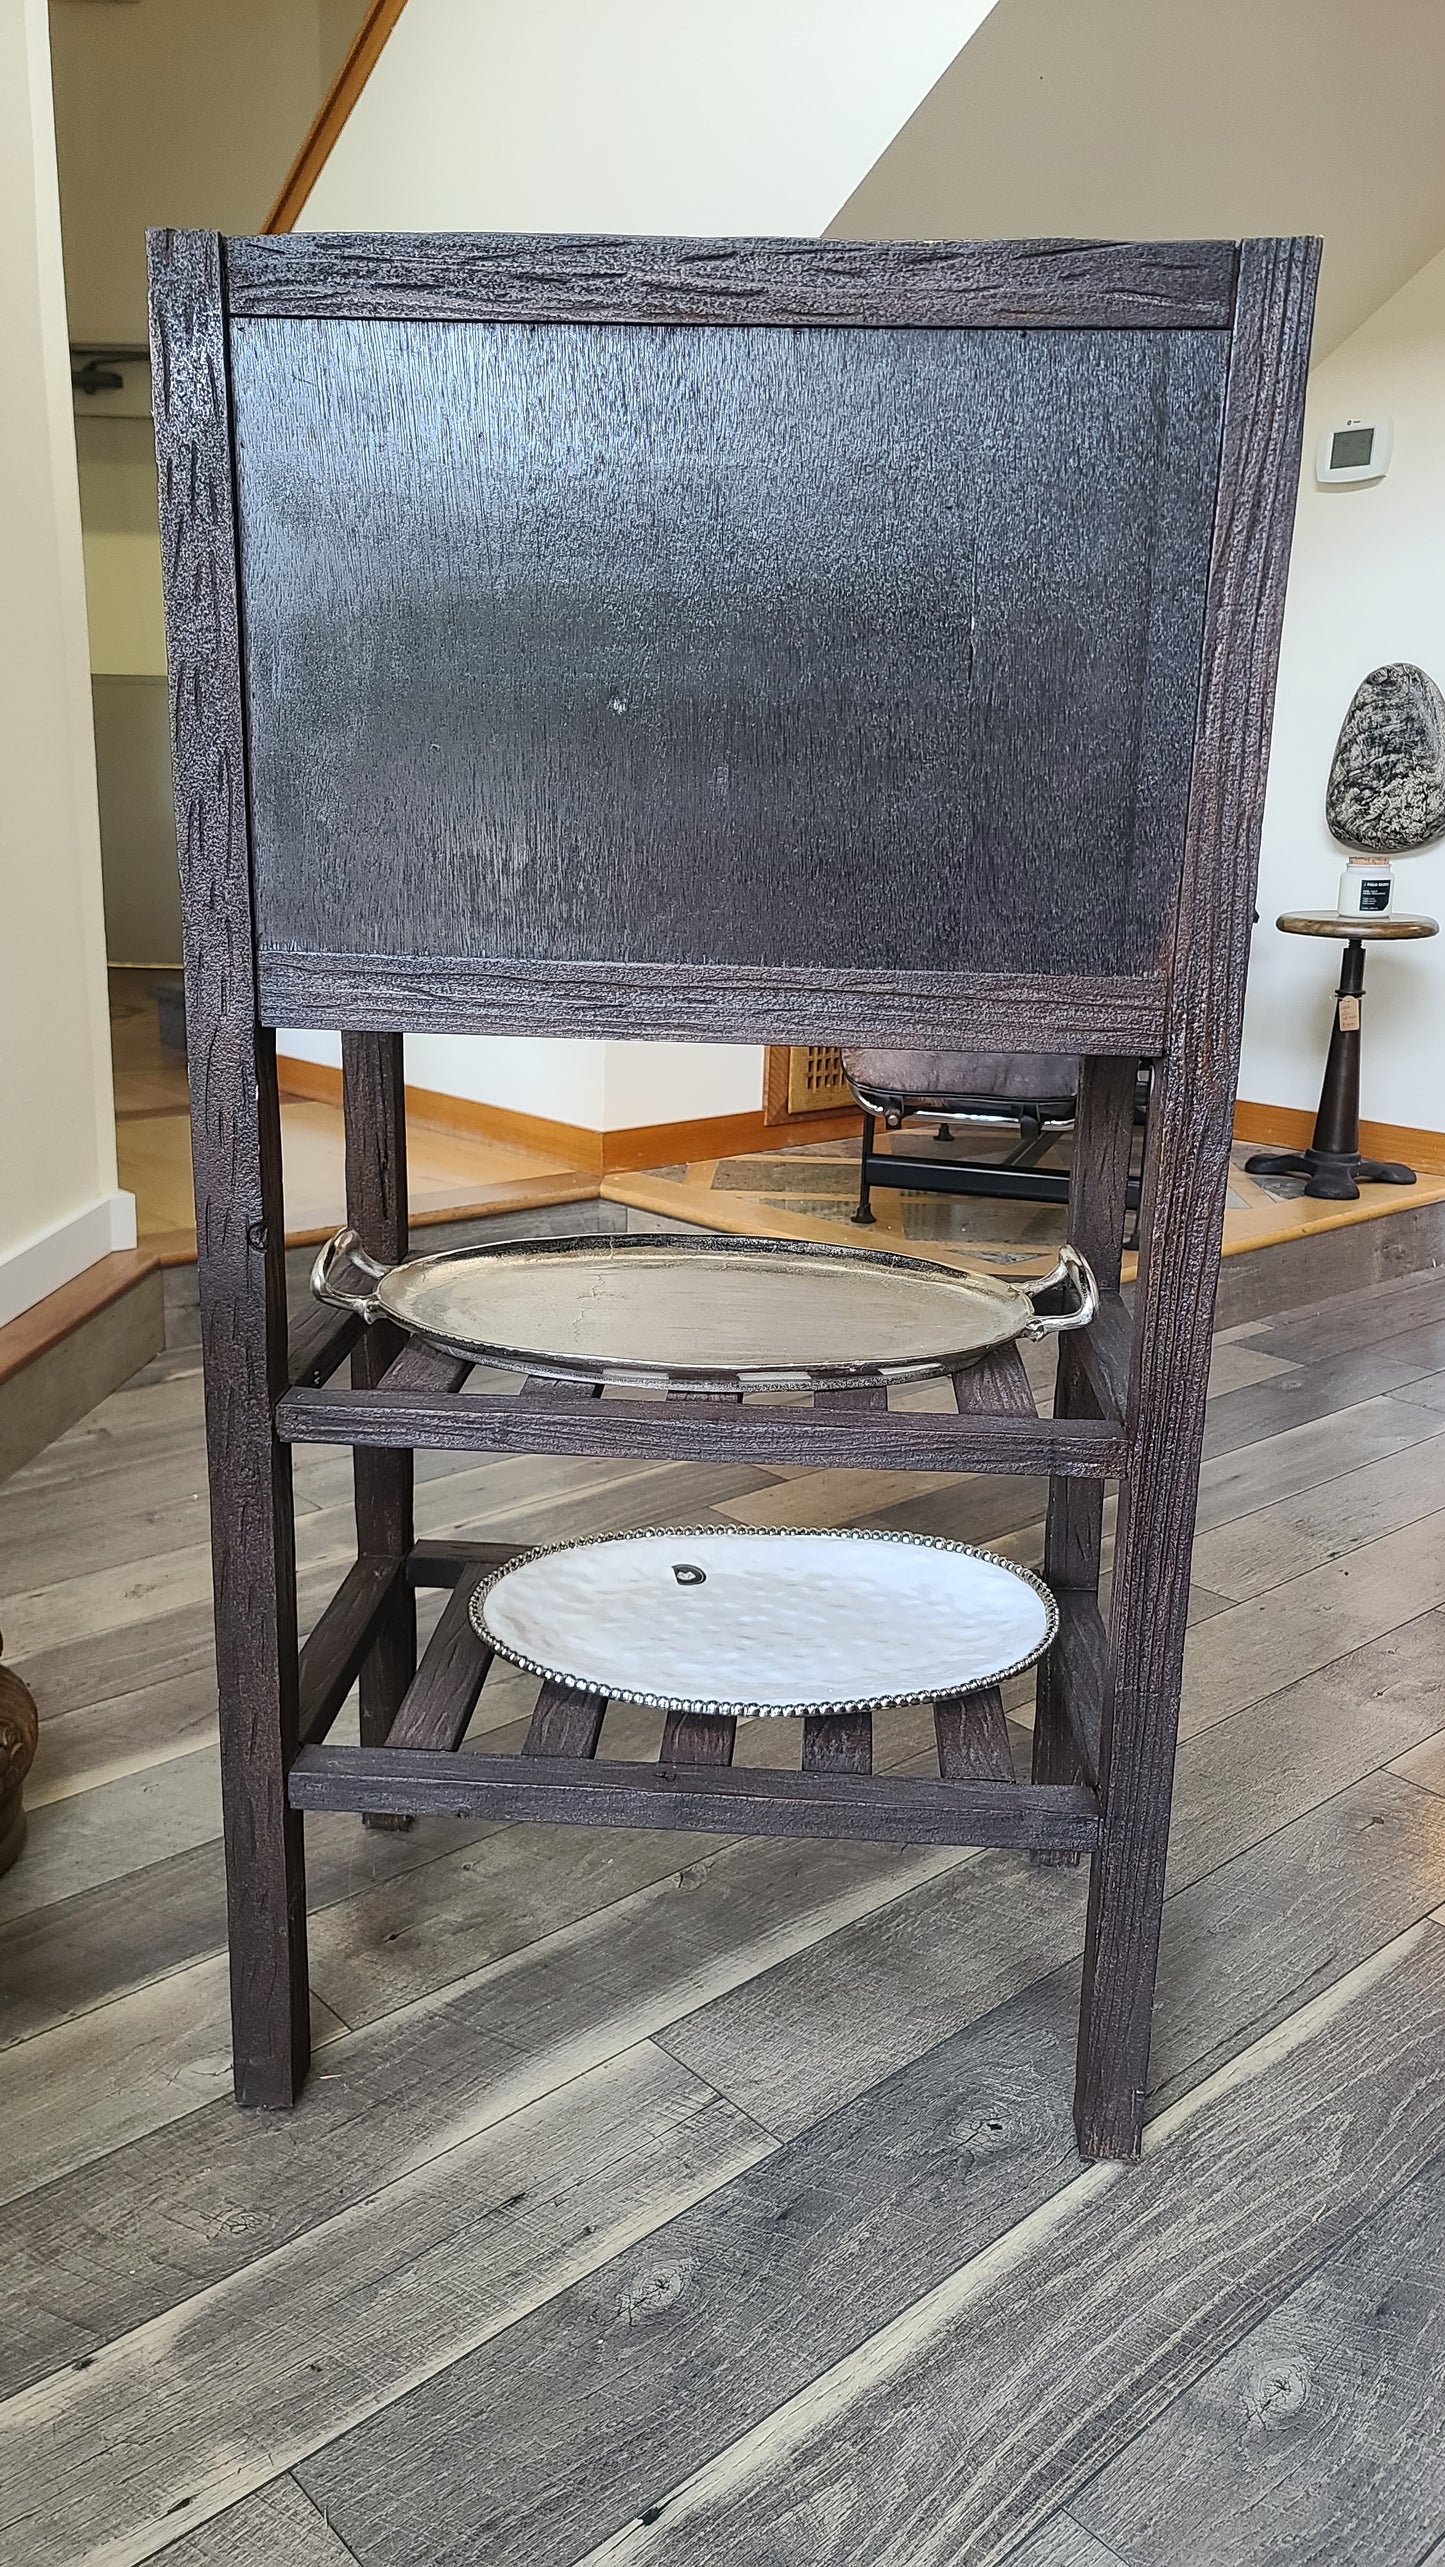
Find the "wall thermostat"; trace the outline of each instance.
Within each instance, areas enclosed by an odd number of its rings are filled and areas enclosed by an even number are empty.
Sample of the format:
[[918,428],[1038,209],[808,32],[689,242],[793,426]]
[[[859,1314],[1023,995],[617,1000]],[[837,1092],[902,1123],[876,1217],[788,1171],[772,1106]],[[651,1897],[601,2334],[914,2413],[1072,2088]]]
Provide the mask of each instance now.
[[1384,476],[1390,460],[1393,440],[1392,424],[1388,419],[1364,420],[1352,419],[1323,431],[1317,448],[1316,479],[1321,485],[1378,481]]

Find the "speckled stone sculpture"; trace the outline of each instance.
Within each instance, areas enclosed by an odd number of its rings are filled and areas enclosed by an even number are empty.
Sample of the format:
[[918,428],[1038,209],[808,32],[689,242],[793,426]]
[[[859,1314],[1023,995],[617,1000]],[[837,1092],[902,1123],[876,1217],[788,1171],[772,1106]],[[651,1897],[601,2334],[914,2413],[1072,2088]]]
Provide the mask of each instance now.
[[1373,670],[1356,690],[1339,735],[1326,792],[1326,822],[1333,836],[1345,846],[1386,856],[1422,848],[1445,834],[1445,695],[1425,671],[1409,663],[1392,663]]

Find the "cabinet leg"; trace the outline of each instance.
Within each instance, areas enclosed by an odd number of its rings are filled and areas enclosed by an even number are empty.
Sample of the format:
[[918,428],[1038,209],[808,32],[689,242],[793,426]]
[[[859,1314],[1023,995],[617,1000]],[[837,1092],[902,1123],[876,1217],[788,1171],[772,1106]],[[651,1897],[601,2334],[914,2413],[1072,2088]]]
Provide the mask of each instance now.
[[1194,1122],[1198,1085],[1194,1064],[1182,1056],[1158,1065],[1146,1149],[1140,1266],[1136,1289],[1129,1461],[1120,1487],[1109,1613],[1109,1664],[1099,1750],[1100,1846],[1092,1860],[1074,2111],[1080,2149],[1085,2157],[1131,2159],[1142,2143],[1198,1479],[1218,1258],[1229,1166],[1229,1100],[1216,1095],[1202,1145]]
[[[1051,1482],[1046,1526],[1044,1575],[1051,1588],[1082,1587],[1096,1592],[1102,1541],[1103,1483],[1061,1479]],[[1056,1652],[1047,1653],[1037,1671],[1031,1780],[1036,1784],[1061,1785],[1091,1784],[1094,1778],[1083,1770],[1063,1693],[1064,1677]],[[1031,1859],[1039,1868],[1078,1867],[1078,1853],[1037,1851]]]
[[[206,1372],[223,1824],[225,1845],[235,2094],[243,2106],[284,2110],[294,2104],[309,2070],[310,2040],[303,1818],[287,1801],[287,1774],[296,1744],[298,1670],[293,1489],[290,1451],[274,1434],[274,1406],[285,1387],[287,1334],[279,1124],[273,1036],[257,1032],[254,1080],[242,1082],[242,1106],[256,1115],[251,1151],[213,1152],[202,1097],[194,1101],[202,1331]],[[257,1192],[236,1209],[233,1172],[238,1166]]]
[[[408,1245],[407,1179],[402,1036],[383,1032],[342,1035],[348,1219],[369,1254],[388,1265],[404,1259]],[[363,1746],[383,1746],[417,1665],[416,1598],[406,1581],[399,1581],[359,1675],[360,1736]],[[414,1541],[414,1461],[411,1452],[355,1448],[353,1459],[358,1551],[405,1559]],[[381,1321],[365,1331],[352,1357],[353,1385],[373,1388],[402,1348],[403,1334]],[[401,1829],[411,1825],[407,1817],[373,1813],[363,1823],[376,1828]]]
[[[1103,1293],[1118,1291],[1126,1217],[1138,1066],[1135,1059],[1088,1057],[1081,1063],[1068,1222],[1069,1236],[1091,1264]],[[1044,1575],[1049,1586],[1097,1592],[1101,1561],[1104,1491],[1101,1483],[1058,1478],[1051,1481],[1046,1525]],[[1036,1784],[1072,1784],[1094,1781],[1082,1768],[1063,1696],[1063,1673],[1054,1652],[1041,1661],[1037,1679],[1032,1774]],[[1097,1402],[1070,1338],[1061,1339],[1055,1409],[1060,1416],[1097,1415]],[[1032,1859],[1041,1866],[1077,1865],[1078,1855],[1039,1853]]]

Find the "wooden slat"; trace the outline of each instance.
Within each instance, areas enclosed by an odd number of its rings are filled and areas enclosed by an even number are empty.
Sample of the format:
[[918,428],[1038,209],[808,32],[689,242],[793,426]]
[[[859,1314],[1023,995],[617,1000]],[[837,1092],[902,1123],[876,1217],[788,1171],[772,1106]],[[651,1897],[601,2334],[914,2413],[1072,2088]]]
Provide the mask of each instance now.
[[[409,1243],[403,1043],[400,1033],[369,1031],[344,1033],[341,1042],[347,1221],[365,1254],[387,1267],[406,1259]],[[416,1670],[417,1636],[415,1597],[404,1576],[395,1580],[359,1672],[359,1732],[364,1746],[385,1743]],[[378,1451],[360,1447],[352,1450],[358,1551],[405,1562],[414,1541],[414,1458],[409,1450]],[[354,1388],[375,1389],[410,1347],[401,1329],[383,1317],[363,1328],[352,1349],[351,1378]]]
[[314,955],[262,947],[257,961],[262,1023],[340,1028],[384,1018],[408,1031],[753,1042],[893,1042],[931,1049],[1027,1049],[1153,1056],[1163,1041],[1166,985],[1162,974],[1036,977],[964,971],[932,985],[917,976],[779,967],[538,962],[497,959]]
[[306,1748],[291,1769],[290,1794],[295,1808],[381,1809],[534,1822],[656,1826],[736,1834],[856,1837],[871,1841],[1036,1846],[1090,1852],[1098,1837],[1098,1804],[1088,1790],[885,1776],[864,1780],[835,1773],[781,1773],[754,1769],[714,1770],[704,1777],[689,1769],[630,1763],[583,1764],[568,1758],[435,1754],[322,1747]]
[[476,1582],[532,1547],[526,1544],[441,1538],[421,1540],[414,1544],[407,1565],[407,1576],[414,1587],[453,1586],[460,1580]]
[[[1115,1061],[1085,1060],[1081,1070],[1071,1178],[1070,1231],[1074,1244],[1091,1265],[1104,1299],[1099,1318],[1109,1332],[1119,1288],[1138,1073],[1138,1062],[1126,1056]],[[1045,1534],[1044,1577],[1056,1596],[1066,1587],[1096,1593],[1102,1559],[1103,1485],[1055,1478],[1050,1487]],[[1087,1763],[1081,1762],[1065,1699],[1069,1690],[1064,1663],[1056,1649],[1046,1654],[1037,1671],[1031,1778],[1040,1784],[1095,1783],[1098,1749]],[[1085,1416],[1105,1413],[1108,1394],[1083,1352],[1099,1320],[1092,1327],[1061,1339],[1053,1405],[1056,1415]],[[1116,1414],[1125,1415],[1128,1356]],[[1113,1383],[1117,1352],[1110,1362],[1109,1385]],[[1075,1859],[1038,1856],[1040,1863]]]
[[1072,1334],[1065,1342],[1074,1349],[1074,1359],[1092,1387],[1100,1415],[1119,1423],[1126,1416],[1133,1345],[1132,1313],[1116,1293],[1103,1295],[1096,1318],[1087,1329]]
[[1037,1419],[1037,1407],[1018,1346],[1012,1344],[988,1350],[977,1362],[959,1369],[952,1377],[956,1404],[960,1414]]
[[224,244],[231,310],[242,317],[445,319],[827,327],[1225,329],[1233,303],[1236,252],[1233,242],[1130,243],[1068,240],[885,244],[779,238],[697,240],[468,234],[430,236],[297,234],[230,239]]
[[940,1775],[950,1781],[974,1780],[1012,1783],[1016,1779],[1006,1717],[999,1687],[991,1686],[970,1693],[943,1698],[933,1706]]
[[289,1333],[289,1370],[292,1386],[316,1387],[329,1380],[352,1349],[364,1324],[358,1314],[317,1303],[305,1310],[292,1322]]
[[814,1405],[829,1412],[836,1410],[855,1411],[876,1415],[888,1413],[888,1386],[883,1381],[860,1381],[817,1384],[814,1389]]
[[594,1758],[607,1708],[606,1698],[544,1681],[521,1752],[525,1757],[558,1759]]
[[296,1390],[280,1402],[277,1430],[290,1442],[394,1444],[457,1450],[539,1452],[661,1460],[927,1470],[990,1471],[1021,1475],[1114,1476],[1125,1458],[1124,1432],[1104,1421],[949,1415],[895,1409],[882,1417],[822,1405],[812,1408],[751,1403],[732,1409],[688,1402],[607,1400],[556,1411],[512,1397],[448,1399],[383,1390]]
[[[722,1716],[669,1711],[665,1717],[659,1755],[663,1767],[727,1768],[731,1765],[736,1743],[737,1719]],[[671,1382],[666,1393],[666,1404],[673,1409],[681,1405],[693,1413],[721,1414],[742,1404],[741,1384],[702,1390],[685,1383]]]
[[298,1735],[303,1745],[323,1738],[356,1679],[402,1573],[401,1564],[387,1555],[363,1554],[354,1563],[300,1651]]
[[473,1628],[470,1617],[472,1582],[464,1578],[454,1586],[412,1682],[404,1696],[386,1743],[387,1749],[418,1749],[455,1750],[463,1739],[494,1652]]
[[564,1407],[587,1404],[601,1397],[602,1384],[584,1380],[534,1375],[525,1379],[518,1395],[521,1401],[528,1403]]
[[804,1772],[867,1775],[872,1773],[872,1716],[866,1712],[834,1715],[804,1715],[801,1768]]
[[1060,1630],[1050,1656],[1074,1753],[1076,1774],[1091,1788],[1097,1788],[1104,1698],[1108,1679],[1108,1637],[1096,1597],[1085,1590],[1059,1589],[1056,1599],[1060,1616]]
[[474,1368],[468,1359],[453,1355],[418,1338],[411,1338],[403,1345],[382,1377],[386,1390],[402,1393],[450,1393],[460,1389]]
[[665,1719],[659,1760],[664,1766],[729,1767],[735,1748],[737,1723],[735,1718],[716,1715],[669,1712]]

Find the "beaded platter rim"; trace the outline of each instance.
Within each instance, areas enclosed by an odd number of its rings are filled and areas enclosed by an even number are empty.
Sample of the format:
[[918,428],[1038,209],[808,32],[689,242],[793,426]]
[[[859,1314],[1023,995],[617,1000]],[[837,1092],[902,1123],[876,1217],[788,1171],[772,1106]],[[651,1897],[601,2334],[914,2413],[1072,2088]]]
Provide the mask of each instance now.
[[[831,1718],[947,1700],[1004,1683],[1039,1662],[1058,1637],[1060,1614],[1056,1597],[1042,1579],[1005,1555],[986,1548],[893,1529],[694,1525],[632,1527],[536,1546],[494,1570],[477,1585],[470,1600],[469,1618],[475,1634],[510,1664],[569,1691],[658,1710],[722,1718]],[[1004,1569],[1039,1598],[1045,1607],[1045,1631],[1038,1644],[1019,1659],[951,1692],[930,1687],[832,1699],[751,1705],[633,1688],[620,1690],[549,1664],[500,1640],[484,1619],[486,1598],[508,1576],[544,1558],[631,1541],[674,1542],[704,1538],[734,1541],[816,1540],[831,1545],[846,1541],[941,1552]]]

